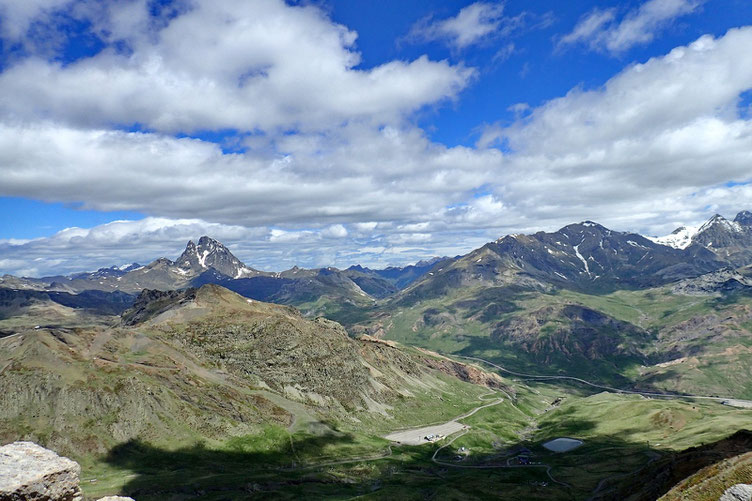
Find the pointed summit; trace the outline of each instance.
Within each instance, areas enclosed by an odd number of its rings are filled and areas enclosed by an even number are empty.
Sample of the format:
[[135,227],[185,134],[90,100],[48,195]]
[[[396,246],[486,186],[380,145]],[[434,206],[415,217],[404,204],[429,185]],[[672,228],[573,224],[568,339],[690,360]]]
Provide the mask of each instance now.
[[233,255],[228,248],[221,243],[207,236],[202,236],[196,245],[192,240],[188,242],[185,250],[175,263],[183,272],[197,275],[211,269],[234,279],[241,278],[254,274],[255,270],[248,267]]
[[[701,227],[692,240],[692,247],[699,246],[711,251],[724,260],[735,266],[741,266],[748,263],[752,252],[752,228],[742,224],[738,221],[730,221],[719,215],[716,215]],[[743,214],[740,219],[744,219]]]
[[195,270],[201,268],[205,268],[201,266],[198,257],[198,253],[196,245],[191,239],[187,244],[185,250],[177,260],[176,263],[178,267],[184,270]]
[[700,227],[698,231],[698,236],[709,231],[715,233],[719,232],[728,233],[740,232],[742,230],[741,225],[737,222],[733,222],[728,220],[719,214],[716,214]]
[[752,226],[752,212],[746,210],[738,213],[733,221],[743,226]]
[[730,245],[746,233],[745,226],[752,226],[752,213],[744,211],[738,214],[733,222],[720,215],[716,214],[700,226],[682,226],[673,231],[670,235],[650,239],[657,243],[680,249],[685,249],[694,243],[709,248],[713,247],[716,249]]

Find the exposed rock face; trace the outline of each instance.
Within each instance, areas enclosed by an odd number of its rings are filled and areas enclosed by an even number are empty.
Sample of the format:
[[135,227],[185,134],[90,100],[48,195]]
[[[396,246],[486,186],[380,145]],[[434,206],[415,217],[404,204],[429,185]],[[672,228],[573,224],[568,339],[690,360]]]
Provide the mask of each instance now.
[[50,501],[78,501],[82,499],[79,484],[80,466],[73,461],[31,442],[16,442],[0,448],[0,501],[16,501],[27,500]]
[[746,210],[738,213],[733,221],[743,226],[752,226],[752,212]]
[[720,501],[752,501],[752,485],[748,484],[738,484],[733,486],[726,490],[719,500]]
[[489,388],[502,390],[513,395],[515,394],[514,389],[506,385],[501,377],[494,373],[485,372],[466,364],[446,359],[442,360],[428,357],[422,360],[428,366],[464,381],[485,386]]
[[184,290],[164,291],[145,289],[140,293],[133,304],[133,306],[122,314],[122,320],[125,325],[133,325],[147,320],[155,316],[163,310],[172,307],[177,303],[182,303],[196,299],[196,288],[190,288]]
[[224,245],[217,241],[206,236],[202,236],[197,245],[192,241],[189,241],[184,252],[178,259],[176,263],[181,270],[185,273],[192,274],[198,274],[211,268],[228,277],[236,279],[253,275],[256,270],[249,268],[232,254]]
[[637,234],[617,232],[590,221],[569,225],[553,233],[540,232],[530,235],[507,235],[425,275],[403,293],[403,303],[441,296],[456,288],[481,285],[496,286],[513,284],[536,290],[545,290],[552,285],[574,290],[599,293],[620,288],[651,287],[717,270],[727,264],[712,250],[697,245],[689,260],[687,252],[657,243]]
[[707,295],[737,292],[752,292],[752,280],[731,268],[723,268],[723,269],[694,278],[683,280],[679,282],[672,288],[672,292],[676,294],[691,295]]
[[539,361],[547,363],[556,357],[584,357],[591,360],[600,360],[619,355],[632,356],[640,355],[640,346],[649,339],[649,333],[635,326],[586,307],[571,304],[544,307],[525,316],[513,317],[498,323],[491,335],[490,339],[503,345],[512,346],[534,355]]
[[752,257],[751,245],[752,247],[752,229],[749,225],[750,221],[750,213],[745,211],[738,214],[733,222],[728,220],[717,214],[701,227],[692,239],[692,244],[686,249],[693,257],[698,250],[709,250],[714,253],[722,260],[736,267],[747,265]]
[[[54,452],[31,442],[16,442],[0,447],[0,501],[79,501],[83,499],[79,486],[80,466],[77,462],[58,455]],[[97,501],[134,501],[131,497],[106,496]]]

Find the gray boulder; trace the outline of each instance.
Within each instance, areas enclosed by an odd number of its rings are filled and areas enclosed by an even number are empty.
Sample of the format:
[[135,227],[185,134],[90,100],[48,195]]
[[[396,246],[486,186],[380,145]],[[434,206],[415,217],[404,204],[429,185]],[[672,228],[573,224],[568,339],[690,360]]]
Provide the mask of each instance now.
[[719,501],[752,501],[752,485],[746,484],[738,484],[733,486],[726,490],[722,496],[720,497]]
[[51,451],[31,442],[17,442],[0,447],[0,501],[19,501],[23,500],[46,501],[80,501],[82,497],[79,485],[80,466],[75,461],[62,457]]

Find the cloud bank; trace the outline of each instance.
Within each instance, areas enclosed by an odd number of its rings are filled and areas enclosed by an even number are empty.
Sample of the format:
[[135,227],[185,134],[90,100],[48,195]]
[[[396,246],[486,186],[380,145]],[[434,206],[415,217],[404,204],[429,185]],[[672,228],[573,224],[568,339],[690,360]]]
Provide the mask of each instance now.
[[[752,205],[752,123],[744,98],[752,83],[752,28],[733,29],[719,38],[708,36],[643,63],[630,65],[598,88],[572,88],[567,94],[534,107],[520,105],[517,121],[484,126],[476,147],[449,147],[434,141],[416,124],[415,113],[459,98],[479,75],[473,67],[421,57],[364,68],[357,50],[357,33],[335,22],[315,6],[291,6],[277,0],[188,2],[163,13],[149,14],[146,1],[67,2],[66,12],[85,17],[104,42],[101,52],[64,64],[32,49],[0,72],[0,195],[76,203],[97,210],[129,210],[151,215],[142,221],[112,223],[94,228],[67,230],[41,240],[0,242],[0,271],[32,275],[176,256],[188,239],[207,234],[227,243],[250,265],[275,271],[294,265],[404,264],[426,257],[461,253],[506,233],[551,230],[576,220],[595,219],[613,228],[661,235],[679,224],[697,223],[716,210],[730,215]],[[28,39],[29,27],[54,17],[61,4],[41,1],[22,9],[16,1],[1,4],[8,19],[20,19],[14,30],[2,32],[5,39]],[[203,131],[221,133],[234,143],[230,150],[203,137]],[[646,18],[651,1],[610,29]],[[675,13],[690,2],[671,4]],[[495,23],[480,15],[465,18]],[[605,25],[595,19],[593,33]]]

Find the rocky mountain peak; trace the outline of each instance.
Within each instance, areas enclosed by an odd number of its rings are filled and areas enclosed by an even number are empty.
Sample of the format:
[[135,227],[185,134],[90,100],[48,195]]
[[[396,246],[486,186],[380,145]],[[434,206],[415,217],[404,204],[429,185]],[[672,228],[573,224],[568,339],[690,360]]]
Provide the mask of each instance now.
[[440,257],[436,256],[429,259],[426,259],[418,261],[414,266],[417,267],[424,267],[431,266],[447,258],[446,256],[444,257]]
[[752,227],[752,212],[746,210],[738,213],[735,217],[734,222],[744,226]]
[[652,241],[659,244],[682,250],[687,248],[692,242],[693,238],[699,229],[697,226],[690,227],[684,226],[680,226],[668,235],[660,237],[647,237]]
[[162,257],[157,259],[154,262],[150,263],[149,267],[162,266],[162,267],[167,266],[172,266],[174,263],[170,260],[168,258]]
[[729,244],[729,239],[734,240],[741,234],[745,232],[745,227],[752,226],[752,213],[744,211],[737,215],[733,222],[717,213],[699,227],[693,227],[681,226],[668,235],[663,237],[649,238],[654,242],[679,249],[685,249],[692,244],[697,244],[706,247],[714,247],[725,246]]
[[567,237],[567,238],[593,236],[601,237],[602,236],[610,236],[613,232],[607,228],[599,224],[592,221],[584,221],[582,222],[568,225],[560,229],[557,233]]
[[186,248],[176,262],[177,266],[185,273],[200,274],[210,269],[232,278],[243,278],[256,271],[248,267],[232,254],[230,250],[218,241],[206,236],[202,236],[196,245],[192,240],[187,243]]
[[205,251],[212,252],[225,252],[229,253],[229,251],[222,243],[207,236],[203,236],[199,239],[198,246],[198,250],[201,252]]
[[692,247],[702,247],[713,252],[722,259],[735,266],[741,266],[747,264],[752,256],[752,227],[740,222],[746,220],[744,213],[740,213],[734,221],[730,221],[719,215],[715,215],[699,229],[692,239]]
[[698,234],[706,231],[712,229],[710,228],[716,229],[717,228],[722,230],[720,231],[740,231],[741,227],[739,223],[730,221],[724,218],[721,214],[716,214],[706,222],[706,223],[702,225],[698,231]]

